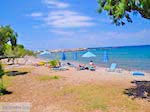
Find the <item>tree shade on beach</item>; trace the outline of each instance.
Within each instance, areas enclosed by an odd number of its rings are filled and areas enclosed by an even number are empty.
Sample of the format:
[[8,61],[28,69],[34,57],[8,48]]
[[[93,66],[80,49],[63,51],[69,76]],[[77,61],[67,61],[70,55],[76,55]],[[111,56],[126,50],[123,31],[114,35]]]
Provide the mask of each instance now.
[[125,24],[125,20],[126,18],[127,22],[132,22],[132,20],[130,16],[131,11],[132,12],[137,13],[139,13],[143,18],[150,19],[150,0],[98,0],[99,8],[100,6],[99,10],[100,14],[102,11],[106,11],[111,18],[113,19],[113,23],[117,25],[123,25]]

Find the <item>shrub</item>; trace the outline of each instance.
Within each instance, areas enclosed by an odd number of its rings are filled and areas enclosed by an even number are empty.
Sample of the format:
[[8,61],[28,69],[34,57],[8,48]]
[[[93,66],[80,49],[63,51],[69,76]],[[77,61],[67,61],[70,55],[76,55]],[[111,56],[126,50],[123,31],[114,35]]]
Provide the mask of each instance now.
[[60,76],[55,76],[43,75],[45,76],[40,76],[39,79],[41,81],[54,80],[60,79]]
[[2,69],[2,64],[0,62],[0,81],[1,79],[0,86],[0,95],[3,95],[3,91],[5,90],[3,83],[3,75],[5,74],[3,68]]
[[30,50],[24,48],[24,46],[19,44],[17,46],[16,45],[12,51],[11,46],[12,45],[6,44],[5,46],[5,50],[4,54],[7,56],[12,56],[19,57],[23,57],[27,55],[30,56],[36,56],[34,52]]
[[57,66],[59,61],[57,60],[51,60],[53,61],[49,61],[50,66],[55,67]]
[[4,71],[2,67],[2,64],[0,62],[0,80],[4,74]]

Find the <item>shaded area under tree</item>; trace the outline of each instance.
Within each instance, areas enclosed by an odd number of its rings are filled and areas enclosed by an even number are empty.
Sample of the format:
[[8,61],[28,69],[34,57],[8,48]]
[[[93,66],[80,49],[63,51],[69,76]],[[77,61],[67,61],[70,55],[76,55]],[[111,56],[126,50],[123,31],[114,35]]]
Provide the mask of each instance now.
[[124,92],[126,95],[133,97],[133,99],[138,98],[145,99],[149,101],[150,103],[150,81],[139,81],[135,80],[135,81],[130,82],[134,84],[134,85],[136,85],[131,88],[126,89]]
[[14,92],[10,91],[9,91],[5,89],[0,89],[0,96],[5,95],[12,94]]
[[13,71],[9,71],[5,73],[7,74],[5,75],[11,76],[24,75],[25,75],[29,72],[25,72]]

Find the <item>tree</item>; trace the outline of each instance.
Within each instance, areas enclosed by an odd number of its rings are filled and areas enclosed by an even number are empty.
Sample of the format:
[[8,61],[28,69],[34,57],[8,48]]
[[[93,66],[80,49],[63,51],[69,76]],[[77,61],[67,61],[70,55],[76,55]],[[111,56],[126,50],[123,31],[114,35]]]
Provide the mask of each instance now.
[[33,51],[26,49],[23,45],[19,44],[17,44],[12,50],[12,46],[10,44],[6,44],[5,46],[5,50],[4,54],[8,59],[9,57],[9,61],[12,59],[13,64],[12,62],[13,65],[15,60],[17,58],[23,58],[25,56],[36,56],[36,55]]
[[20,58],[26,56],[26,55],[31,56],[35,56],[34,52],[25,48],[23,45],[19,44],[14,47],[12,51],[11,47],[12,49],[11,45],[7,44],[5,46],[5,53],[4,51],[5,56],[15,57]]
[[132,24],[132,18],[131,20],[130,14],[131,12],[135,13],[139,13],[143,18],[150,19],[150,0],[98,0],[98,3],[100,7],[99,10],[100,14],[102,11],[106,11],[111,18],[113,19],[113,23],[117,25],[124,25],[125,23],[124,17],[127,21],[127,22],[131,22]]
[[9,41],[11,43],[12,47],[13,50],[14,48],[17,44],[17,38],[18,34],[15,32],[14,31],[9,25],[7,26],[0,26],[0,55],[4,55],[5,47],[5,46]]

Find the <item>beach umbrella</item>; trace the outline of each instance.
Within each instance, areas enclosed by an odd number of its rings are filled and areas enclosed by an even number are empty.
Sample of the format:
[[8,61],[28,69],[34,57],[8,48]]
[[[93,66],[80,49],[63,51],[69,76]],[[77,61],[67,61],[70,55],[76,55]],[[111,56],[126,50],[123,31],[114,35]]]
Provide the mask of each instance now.
[[51,53],[47,51],[44,51],[39,54],[41,55],[47,55],[51,54]]
[[103,62],[107,63],[108,61],[108,55],[107,51],[104,51],[103,60]]
[[86,51],[86,53],[81,56],[83,57],[89,58],[92,57],[96,57],[96,55],[88,51],[87,53]]
[[73,60],[77,60],[77,52],[76,52],[74,53],[73,54]]
[[61,60],[66,60],[66,55],[63,51],[61,58]]

